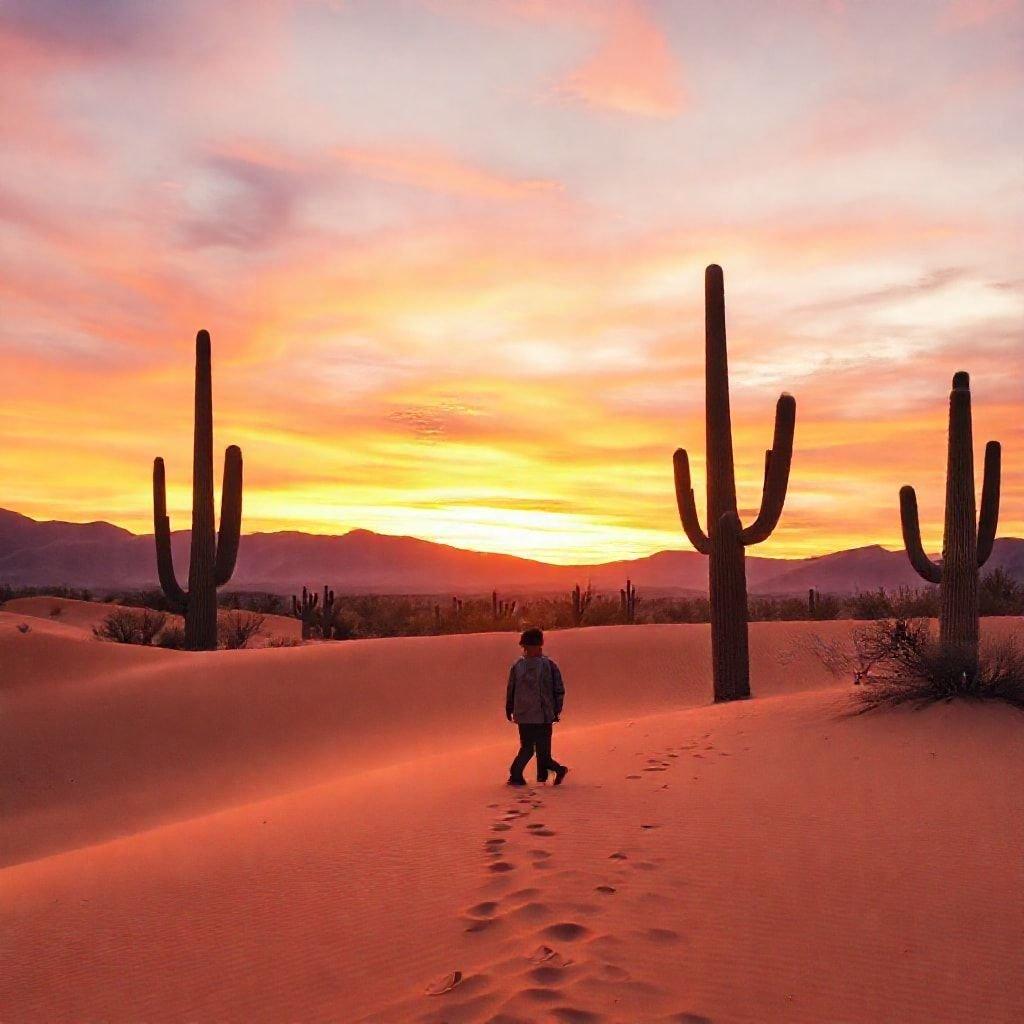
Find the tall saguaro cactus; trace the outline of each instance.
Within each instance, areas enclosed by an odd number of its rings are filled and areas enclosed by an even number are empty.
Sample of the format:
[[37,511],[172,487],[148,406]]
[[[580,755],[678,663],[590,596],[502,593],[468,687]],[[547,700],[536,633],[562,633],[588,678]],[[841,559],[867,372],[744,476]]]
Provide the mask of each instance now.
[[940,643],[948,649],[957,651],[965,661],[965,671],[973,674],[977,666],[979,639],[978,573],[991,554],[997,527],[1000,491],[1001,448],[998,442],[990,441],[986,444],[980,518],[976,521],[971,400],[969,374],[961,371],[954,374],[949,401],[948,449],[942,563],[938,566],[928,558],[922,546],[917,500],[914,488],[908,485],[900,489],[900,505],[903,539],[910,562],[923,579],[940,585]]
[[708,534],[700,528],[686,450],[678,449],[674,456],[676,497],[682,526],[695,550],[709,556],[709,571],[714,697],[717,702],[749,697],[748,621],[744,547],[765,541],[772,533],[783,511],[791,466],[796,407],[795,399],[784,392],[777,401],[772,448],[766,454],[761,506],[755,521],[745,528],[741,525],[737,507],[729,396],[723,275],[721,267],[712,264],[705,271],[707,502]]
[[172,610],[185,613],[185,647],[190,650],[215,650],[217,646],[217,588],[229,582],[236,563],[240,537],[242,506],[242,453],[236,445],[226,449],[222,490],[220,535],[215,534],[215,510],[212,436],[212,386],[210,337],[207,331],[200,330],[196,341],[192,531],[188,591],[183,590],[177,580],[172,558],[170,521],[167,512],[164,460],[155,458],[153,473],[154,525],[158,574],[162,589]]

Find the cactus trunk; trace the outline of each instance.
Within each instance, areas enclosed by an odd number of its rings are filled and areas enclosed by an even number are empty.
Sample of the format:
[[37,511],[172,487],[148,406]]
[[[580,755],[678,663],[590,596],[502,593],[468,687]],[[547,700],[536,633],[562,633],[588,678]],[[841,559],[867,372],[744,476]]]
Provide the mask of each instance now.
[[970,391],[967,386],[958,386],[956,378],[950,396],[945,518],[943,549],[942,578],[940,586],[940,642],[952,649],[958,649],[972,667],[976,667],[979,636],[978,575],[976,511],[974,484],[972,424]]
[[731,426],[723,276],[721,268],[712,264],[705,272],[705,324],[706,358],[705,381],[707,465],[707,535],[700,528],[686,450],[678,449],[674,457],[676,495],[682,527],[697,552],[709,555],[709,572],[714,700],[725,701],[749,697],[748,616],[745,573],[745,547],[769,538],[783,510],[789,477],[795,421],[795,399],[784,393],[777,401],[773,446],[766,454],[761,506],[755,522],[743,529],[738,517]]
[[744,699],[750,696],[748,644],[748,617],[744,554],[738,515],[726,512],[712,531],[709,567],[710,591],[710,607],[714,696],[716,702]]
[[213,650],[217,643],[217,610],[215,576],[216,549],[213,466],[211,357],[209,336],[201,331],[196,347],[192,523],[189,580],[189,599],[185,617],[185,646],[191,650]]
[[945,515],[942,566],[934,564],[925,553],[921,539],[916,493],[911,485],[904,486],[900,492],[901,517],[905,547],[912,565],[923,578],[940,586],[940,643],[948,650],[957,654],[972,682],[977,670],[979,642],[978,576],[980,568],[990,556],[996,531],[999,501],[1001,450],[997,442],[989,442],[986,447],[980,520],[976,516],[971,399],[969,375],[961,370],[954,375],[950,392]]
[[749,670],[747,661],[748,623],[744,548],[736,515],[737,507],[731,425],[723,276],[720,266],[708,267],[705,280],[707,502],[707,518],[711,548],[709,567],[709,587],[711,603],[712,658],[716,702],[749,697]]
[[165,468],[162,458],[155,459],[153,473],[154,531],[159,581],[170,606],[185,613],[185,647],[190,650],[215,650],[217,646],[217,589],[232,577],[239,548],[242,510],[243,468],[241,451],[235,446],[228,447],[225,455],[220,534],[215,532],[212,432],[212,386],[210,337],[206,331],[200,331],[196,338],[194,414],[193,506],[188,593],[180,588],[175,574],[172,555],[170,522],[167,514]]

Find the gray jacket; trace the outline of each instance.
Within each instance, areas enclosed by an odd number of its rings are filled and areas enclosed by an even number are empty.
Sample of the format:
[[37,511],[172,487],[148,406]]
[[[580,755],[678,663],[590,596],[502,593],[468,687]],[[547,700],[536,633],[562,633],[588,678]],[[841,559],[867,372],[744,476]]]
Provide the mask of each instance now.
[[506,715],[513,716],[517,724],[549,724],[557,720],[562,711],[564,696],[564,686],[560,671],[555,663],[545,656],[531,657],[522,657],[512,667],[509,674],[506,701]]

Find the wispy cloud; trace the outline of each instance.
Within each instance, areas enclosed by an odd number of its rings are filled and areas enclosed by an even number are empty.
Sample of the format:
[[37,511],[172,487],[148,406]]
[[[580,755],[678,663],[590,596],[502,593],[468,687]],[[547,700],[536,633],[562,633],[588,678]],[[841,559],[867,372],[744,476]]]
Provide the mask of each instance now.
[[683,109],[685,102],[682,69],[665,36],[645,9],[637,3],[624,0],[611,6],[597,50],[576,68],[567,74],[557,86],[558,90],[592,107],[624,114],[656,118],[673,117]]
[[334,157],[345,167],[356,173],[381,180],[436,192],[490,201],[514,201],[560,192],[560,183],[550,180],[514,177],[475,166],[435,147],[410,144],[372,147],[338,147],[333,152]]

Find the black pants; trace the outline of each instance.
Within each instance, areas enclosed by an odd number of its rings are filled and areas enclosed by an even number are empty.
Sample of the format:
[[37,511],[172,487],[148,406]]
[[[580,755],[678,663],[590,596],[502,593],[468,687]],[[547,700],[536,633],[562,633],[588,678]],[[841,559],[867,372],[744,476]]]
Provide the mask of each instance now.
[[519,724],[520,749],[510,767],[510,778],[522,781],[524,771],[531,758],[536,754],[537,764],[537,778],[539,782],[545,781],[549,771],[554,772],[563,767],[551,757],[552,724]]

